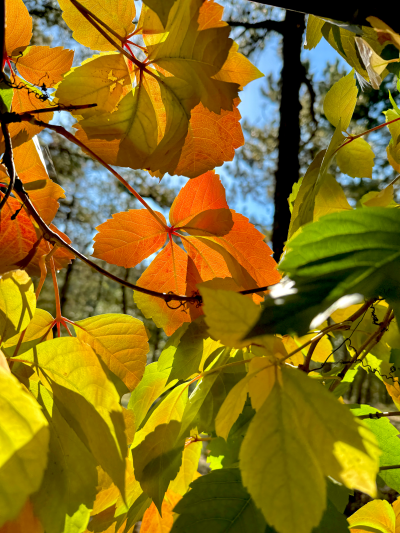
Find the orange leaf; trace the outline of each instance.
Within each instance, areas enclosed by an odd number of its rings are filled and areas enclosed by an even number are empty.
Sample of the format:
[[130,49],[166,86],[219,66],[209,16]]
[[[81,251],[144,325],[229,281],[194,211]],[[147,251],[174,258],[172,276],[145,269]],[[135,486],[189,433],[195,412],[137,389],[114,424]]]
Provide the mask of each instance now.
[[[13,149],[13,153],[16,169],[19,177],[25,185],[30,184],[29,194],[30,198],[41,216],[47,224],[51,222],[57,213],[59,206],[58,199],[65,197],[63,189],[49,178],[43,161],[37,147],[36,140],[30,140],[22,146]],[[0,181],[4,181],[8,183],[8,176],[2,164],[0,167]]]
[[173,524],[173,510],[175,506],[181,498],[181,496],[170,491],[166,492],[162,506],[162,515],[161,517],[154,503],[147,509],[143,517],[140,531],[143,533],[169,533]]
[[47,46],[32,46],[27,49],[21,57],[14,58],[19,72],[25,79],[35,85],[40,86],[52,87],[63,79],[63,74],[71,69],[74,53],[73,51],[59,47],[51,48]]
[[234,107],[232,111],[221,110],[220,115],[210,111],[200,103],[192,111],[188,131],[178,164],[173,174],[186,176],[192,178],[221,165],[226,161],[231,161],[235,155],[235,150],[244,144],[244,139],[240,122],[241,116],[237,108],[240,102],[239,98],[234,101]]
[[[31,275],[40,276],[39,261],[40,257],[48,253],[47,243],[38,237],[38,235],[29,216],[23,208],[14,220],[10,219],[22,205],[15,198],[10,198],[0,213],[0,273],[4,273],[17,268],[25,269]],[[64,268],[75,257],[71,253],[63,248],[59,248],[53,256],[57,270]],[[69,243],[71,242],[68,237],[58,230],[51,223],[50,228],[55,231],[60,235]]]
[[[36,88],[26,85],[20,77],[16,76],[11,80],[13,81],[14,91],[12,103],[12,111],[16,113],[46,108],[49,104],[39,99],[41,93]],[[9,125],[9,131],[12,139],[12,143],[14,148],[26,142],[42,130],[44,128],[33,125],[28,122],[22,122],[20,123],[13,123]],[[53,117],[53,112],[41,113],[40,120],[48,123]],[[3,145],[4,143],[3,134],[0,134],[0,140]]]
[[195,216],[206,210],[213,209],[229,208],[225,195],[225,190],[218,176],[213,172],[208,172],[194,180],[189,181],[181,190],[172,205],[169,216],[170,221],[173,226],[184,226],[191,219]]
[[[186,283],[188,256],[182,249],[171,240],[169,244],[159,253],[151,264],[145,271],[137,282],[137,285],[156,291],[166,293],[171,292],[181,295],[186,295],[187,281]],[[171,335],[177,328],[185,322],[191,322],[190,315],[183,308],[179,306],[179,302],[169,302],[171,307],[167,306],[164,300],[137,292],[134,292],[134,298],[136,303],[143,313],[146,318],[152,318],[156,325],[164,329],[167,335]]]
[[[96,228],[100,232],[95,237],[94,252],[92,256],[105,260],[109,263],[128,268],[132,268],[162,247],[165,242],[167,236],[167,232],[151,214],[145,209],[139,210],[132,210],[115,214],[112,219],[108,220]],[[157,213],[164,222],[166,220],[161,213]]]
[[32,35],[32,19],[27,9],[22,0],[7,0],[6,5],[6,27],[5,46],[7,55],[9,56],[13,55],[13,52],[18,53],[18,49],[27,47],[29,45]]
[[38,518],[34,515],[33,510],[32,502],[28,499],[20,514],[15,520],[7,522],[0,528],[0,533],[43,533],[43,528]]

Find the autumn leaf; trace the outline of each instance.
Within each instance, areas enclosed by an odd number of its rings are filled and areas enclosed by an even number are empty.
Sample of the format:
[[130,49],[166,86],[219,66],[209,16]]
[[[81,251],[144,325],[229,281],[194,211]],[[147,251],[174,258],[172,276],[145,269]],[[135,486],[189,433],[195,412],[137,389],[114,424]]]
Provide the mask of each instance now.
[[33,317],[36,307],[36,299],[35,297],[33,283],[27,273],[21,270],[18,270],[2,276],[0,278],[0,346],[6,343],[7,340],[22,332],[29,324]]
[[7,356],[10,357],[21,354],[31,349],[44,340],[51,340],[53,337],[53,333],[51,328],[54,319],[47,311],[37,308],[36,308],[35,312],[24,333],[23,340],[18,349],[17,354],[15,351],[20,340],[20,333],[8,339],[2,346],[2,349]]
[[39,519],[35,516],[33,507],[32,502],[28,499],[25,504],[20,513],[16,519],[11,521],[7,521],[0,529],[0,533],[44,533],[43,527]]
[[384,533],[395,533],[395,524],[396,520],[395,513],[391,505],[387,501],[381,500],[375,500],[366,504],[348,518],[351,533],[361,533],[371,531],[378,531]]
[[168,489],[165,495],[161,508],[161,515],[158,510],[154,502],[145,512],[141,525],[141,533],[169,533],[173,525],[173,515],[174,517],[173,509],[181,498],[181,496]]
[[5,47],[7,56],[11,56],[26,48],[29,44],[32,36],[32,19],[25,5],[22,0],[11,0],[6,3],[6,26]]
[[30,46],[20,55],[15,58],[13,58],[20,74],[24,79],[36,86],[41,86],[52,87],[62,80],[64,73],[68,72],[71,68],[74,54],[72,50],[65,49],[61,47],[52,48],[47,46]]
[[[218,175],[208,172],[189,181],[182,189],[171,207],[169,218],[171,226],[167,226],[163,215],[156,213],[157,219],[145,210],[133,210],[115,215],[97,228],[99,232],[95,237],[94,256],[114,264],[131,268],[156,251],[167,241],[166,245],[139,279],[136,284],[159,292],[192,295],[197,283],[217,277],[233,278],[239,286],[247,289],[274,284],[281,278],[275,267],[276,263],[271,257],[271,251],[260,232],[244,217],[230,210],[226,201],[225,192]],[[147,318],[151,317],[159,327],[163,327],[169,336],[183,323],[190,321],[197,316],[173,305],[167,307],[161,299],[136,292],[135,301]],[[174,242],[172,235],[181,238],[185,251]]]

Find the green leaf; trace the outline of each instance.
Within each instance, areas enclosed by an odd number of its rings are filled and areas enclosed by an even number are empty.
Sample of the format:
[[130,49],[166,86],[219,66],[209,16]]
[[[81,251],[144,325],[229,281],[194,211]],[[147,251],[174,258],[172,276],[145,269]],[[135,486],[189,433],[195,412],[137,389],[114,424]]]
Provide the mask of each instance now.
[[[388,466],[400,464],[400,445],[399,432],[385,416],[379,419],[365,419],[364,423],[376,437],[379,445],[382,451],[380,458],[380,466]],[[398,492],[400,488],[400,470],[385,470],[379,472],[379,476],[384,480],[387,485]],[[367,405],[358,405],[356,406],[351,406],[351,411],[355,416],[359,416],[372,413],[379,413],[379,410]]]
[[33,283],[27,273],[21,270],[3,274],[0,278],[0,347],[10,338],[22,332],[28,325],[34,315],[36,307],[36,300]]
[[136,447],[132,450],[132,454],[135,474],[136,479],[139,481],[144,492],[151,497],[160,512],[164,495],[168,488],[169,484],[178,474],[182,461],[182,456],[185,440],[184,436],[180,437],[181,424],[177,420],[172,420],[168,423],[157,426],[153,432],[149,433],[143,441]]
[[345,516],[337,510],[337,509],[328,498],[327,507],[323,515],[320,523],[317,527],[312,530],[312,533],[349,533],[349,529],[347,520]]
[[13,89],[11,86],[9,78],[3,72],[3,77],[6,77],[0,83],[0,112],[2,113],[11,112],[11,107],[13,95]]
[[304,46],[306,49],[310,50],[316,47],[322,38],[322,34],[321,30],[324,24],[325,24],[325,20],[322,19],[313,15],[309,14],[308,17],[306,33],[306,40]]
[[146,368],[142,380],[133,392],[128,403],[128,409],[132,410],[135,416],[136,429],[138,430],[153,403],[165,392],[176,383],[171,383],[167,384],[170,368],[163,370],[158,370],[158,363],[154,362],[146,366]]
[[128,533],[132,530],[132,526],[142,519],[145,512],[151,504],[152,500],[143,492],[135,501],[131,506],[127,514],[127,519],[125,527],[123,533]]
[[264,533],[266,526],[264,519],[241,482],[240,470],[236,469],[229,469],[215,470],[210,473],[199,478],[190,485],[191,489],[175,507],[174,512],[179,514],[172,528],[171,533],[185,533],[189,530],[193,533],[202,533],[206,523],[207,533],[241,533],[245,531],[251,531],[251,533]]
[[68,424],[72,427],[82,441],[90,450],[103,469],[107,472],[118,488],[124,495],[125,475],[125,458],[127,454],[127,446],[124,421],[117,391],[107,377],[98,358],[90,346],[76,338],[59,338],[40,344],[34,349],[24,354],[24,360],[31,363],[44,386],[52,391],[55,404]]
[[36,401],[10,373],[0,369],[0,410],[1,414],[0,425],[0,528],[6,521],[16,519],[28,497],[39,489],[46,468],[49,439],[48,423]]
[[[268,398],[252,419],[240,451],[240,467],[244,486],[248,489],[255,502],[261,509],[267,522],[281,533],[309,533],[319,524],[326,506],[326,486],[324,476],[330,476],[346,485],[376,495],[375,477],[378,470],[379,450],[373,435],[341,404],[321,385],[297,370],[284,367],[282,371],[282,386],[277,381]],[[257,468],[254,467],[254,457],[257,457]]]
[[128,315],[114,314],[105,314],[79,321],[74,328],[78,339],[92,347],[98,356],[117,379],[112,380],[121,396],[135,389],[143,376],[147,360],[146,355],[148,351],[148,335],[142,321]]
[[313,217],[313,221],[317,220],[321,217],[336,212],[353,210],[349,203],[341,186],[332,175],[328,174],[327,173],[322,183],[316,196]]
[[374,153],[370,145],[363,138],[357,138],[340,148],[337,153],[336,158],[339,167],[342,172],[353,178],[372,178],[372,169],[374,165]]
[[97,476],[97,463],[92,455],[60,413],[49,392],[40,383],[31,382],[31,390],[38,401],[49,424],[50,432],[49,457],[48,464],[40,489],[32,498],[36,514],[40,519],[46,533],[81,533],[86,530],[94,500],[96,496]]
[[345,131],[349,126],[356,104],[358,91],[354,76],[354,69],[350,73],[342,78],[331,87],[326,96],[324,102],[324,112],[326,117],[333,126],[336,127],[340,124],[342,130]]
[[[285,333],[295,331],[302,335],[309,329],[312,316],[327,309],[343,296],[356,294],[371,297],[377,296],[386,297],[387,301],[396,308],[400,299],[400,210],[372,207],[368,209],[360,209],[331,214],[304,228],[302,232],[291,240],[287,246],[288,251],[280,266],[292,281],[285,284],[290,287],[285,293],[276,291],[276,301],[272,298],[267,298],[260,320],[254,328],[247,334],[248,338],[273,332]],[[359,302],[362,298],[358,297],[358,301],[349,301],[343,307]],[[301,322],[295,322],[299,317]],[[329,309],[326,316],[331,314]]]

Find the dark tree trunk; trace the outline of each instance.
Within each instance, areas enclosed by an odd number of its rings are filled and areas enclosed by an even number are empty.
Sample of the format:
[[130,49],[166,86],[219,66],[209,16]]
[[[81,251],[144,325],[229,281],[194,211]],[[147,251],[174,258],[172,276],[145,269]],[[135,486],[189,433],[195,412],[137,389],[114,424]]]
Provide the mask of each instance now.
[[272,243],[275,259],[279,262],[288,233],[290,218],[290,213],[288,205],[288,198],[292,190],[293,184],[299,180],[299,160],[298,155],[300,143],[300,114],[301,106],[299,98],[300,87],[304,79],[304,68],[301,62],[301,54],[303,35],[305,28],[305,15],[287,10],[282,31],[282,58],[283,64],[281,75],[280,123],[278,137],[278,154],[277,169],[275,175],[275,184],[274,201],[275,209],[273,225]]
[[[127,299],[126,288],[123,286],[121,286],[122,295],[121,304],[122,312],[123,314],[127,314],[128,310],[128,303]],[[130,269],[126,269],[124,275],[124,281],[128,281]]]

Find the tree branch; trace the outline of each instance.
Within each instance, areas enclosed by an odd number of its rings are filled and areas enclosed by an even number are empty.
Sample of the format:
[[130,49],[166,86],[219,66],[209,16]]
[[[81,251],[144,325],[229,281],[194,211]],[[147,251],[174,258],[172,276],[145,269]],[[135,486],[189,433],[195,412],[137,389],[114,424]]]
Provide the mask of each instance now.
[[283,35],[285,30],[285,26],[284,21],[266,20],[253,23],[241,21],[228,20],[227,23],[232,27],[242,27],[246,29],[264,29],[268,31],[274,31]]
[[361,420],[366,419],[379,419],[383,417],[398,416],[400,416],[400,411],[394,411],[392,412],[380,412],[357,416],[357,418]]
[[3,158],[3,163],[7,170],[9,177],[10,181],[5,194],[0,203],[0,212],[6,203],[12,192],[15,185],[15,177],[16,179],[15,167],[13,161],[13,155],[11,141],[8,129],[8,125],[1,120],[1,129],[4,137],[5,143],[5,150]]

